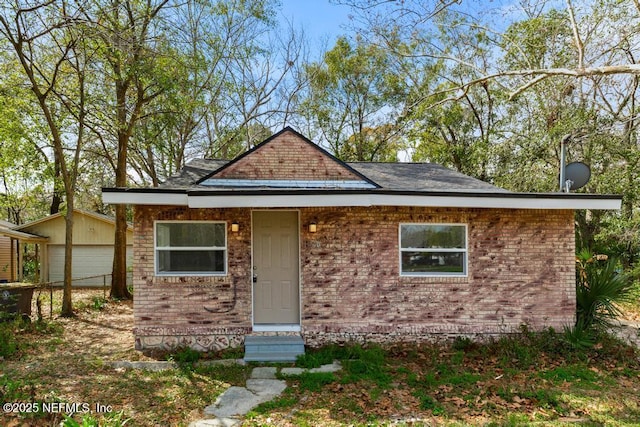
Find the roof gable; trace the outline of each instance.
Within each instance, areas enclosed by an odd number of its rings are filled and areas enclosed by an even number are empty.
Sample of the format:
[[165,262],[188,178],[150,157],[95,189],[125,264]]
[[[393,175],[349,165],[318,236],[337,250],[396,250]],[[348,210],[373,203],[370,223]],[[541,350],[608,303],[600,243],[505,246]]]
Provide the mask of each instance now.
[[379,187],[374,182],[291,128],[287,127],[280,132],[274,135],[240,156],[199,180],[198,184],[209,186],[250,186],[255,182],[258,186],[271,187],[286,187],[315,186],[325,187],[342,186],[365,185],[369,188]]
[[[58,212],[58,213],[42,217],[42,218],[23,224],[12,227],[15,230],[27,230],[43,223],[51,223],[56,222],[60,217],[60,221],[64,221],[65,212]],[[95,212],[88,211],[80,209],[74,209],[74,216],[77,219],[81,217],[85,217],[103,222],[111,225],[115,225],[115,218]],[[128,229],[132,229],[132,225],[128,223]]]

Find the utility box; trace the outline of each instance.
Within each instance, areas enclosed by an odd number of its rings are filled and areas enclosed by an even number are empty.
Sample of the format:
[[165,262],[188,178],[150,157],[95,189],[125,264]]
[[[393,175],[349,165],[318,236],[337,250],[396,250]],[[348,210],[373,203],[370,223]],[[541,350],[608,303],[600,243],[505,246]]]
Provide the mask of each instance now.
[[20,315],[24,318],[30,317],[31,313],[31,305],[33,292],[36,287],[36,285],[25,283],[10,283],[6,284],[0,284],[0,320],[7,318],[11,318]]

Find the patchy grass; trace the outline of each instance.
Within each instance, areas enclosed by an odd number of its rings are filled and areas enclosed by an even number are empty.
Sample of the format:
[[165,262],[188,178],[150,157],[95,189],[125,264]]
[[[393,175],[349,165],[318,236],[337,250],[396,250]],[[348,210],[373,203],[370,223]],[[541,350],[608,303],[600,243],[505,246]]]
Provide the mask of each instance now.
[[65,420],[65,411],[49,412],[0,413],[0,426],[27,425],[31,426],[74,425],[126,426],[187,425],[192,421],[203,418],[203,409],[215,401],[215,397],[232,385],[244,385],[250,372],[247,366],[191,366],[193,355],[186,351],[179,352],[177,357],[183,361],[181,368],[159,372],[110,368],[108,362],[116,360],[154,360],[133,349],[131,302],[115,302],[101,299],[102,291],[80,291],[74,296],[77,318],[25,323],[0,323],[0,336],[7,330],[14,339],[15,349],[0,362],[0,402],[89,404],[89,413],[81,411]]
[[297,364],[312,367],[338,359],[343,365],[343,370],[335,374],[335,380],[307,386],[308,378],[287,378],[289,387],[281,399],[258,407],[247,419],[248,425],[438,425],[490,425],[494,426],[547,425],[606,425],[634,426],[640,424],[640,351],[605,335],[594,348],[586,350],[575,349],[562,340],[562,336],[552,331],[533,333],[524,328],[520,334],[480,344],[459,338],[449,345],[433,344],[400,346],[392,348],[351,346],[340,348],[333,346],[308,352]]
[[[538,425],[602,425],[635,426],[640,424],[640,352],[608,336],[601,336],[591,349],[575,349],[552,331],[536,333],[523,329],[520,334],[479,344],[460,337],[449,344],[431,344],[384,347],[372,345],[331,346],[309,351],[297,361],[297,366],[312,368],[340,359],[343,370],[329,374],[315,373],[286,378],[288,387],[281,396],[254,409],[245,419],[246,426],[441,425],[461,426],[470,425],[505,426]],[[0,400],[4,402],[90,404],[90,413],[78,413],[65,420],[63,413],[0,413],[0,425],[28,425],[33,426],[74,425],[128,426],[185,425],[203,417],[203,409],[230,385],[244,385],[252,367],[244,366],[202,366],[194,362],[207,358],[243,356],[239,350],[203,355],[184,349],[157,358],[181,361],[179,369],[156,372],[111,369],[108,362],[115,360],[152,360],[149,356],[133,350],[131,303],[106,301],[100,291],[77,294],[78,318],[27,323],[10,322],[0,325],[5,352],[0,363]],[[97,404],[110,408],[110,412],[96,412]]]

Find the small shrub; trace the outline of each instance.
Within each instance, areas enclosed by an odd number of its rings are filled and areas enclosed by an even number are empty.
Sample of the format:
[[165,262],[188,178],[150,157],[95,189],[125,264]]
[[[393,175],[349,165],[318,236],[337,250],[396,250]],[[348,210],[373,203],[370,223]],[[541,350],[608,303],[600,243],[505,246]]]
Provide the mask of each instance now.
[[92,308],[95,310],[99,311],[103,310],[106,304],[107,304],[107,300],[103,297],[97,296],[93,296],[92,299]]
[[199,360],[201,356],[201,353],[189,347],[185,347],[176,350],[169,358],[174,361],[181,365],[186,364],[193,364]]
[[596,256],[587,251],[582,251],[577,256],[576,281],[577,323],[587,329],[599,329],[609,326],[611,320],[618,318],[621,314],[618,304],[627,302],[634,286],[628,275],[623,272],[617,259],[613,258],[605,258]]
[[583,350],[594,347],[595,341],[593,333],[582,324],[582,322],[579,322],[575,325],[570,327],[565,325],[563,336],[564,341],[569,344],[574,348],[579,350]]

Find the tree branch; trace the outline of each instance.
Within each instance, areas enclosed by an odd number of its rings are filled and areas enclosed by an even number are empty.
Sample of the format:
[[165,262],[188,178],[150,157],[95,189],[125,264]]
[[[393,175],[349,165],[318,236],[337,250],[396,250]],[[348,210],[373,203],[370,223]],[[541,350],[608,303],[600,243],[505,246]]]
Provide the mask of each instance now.
[[578,68],[583,70],[584,66],[584,45],[579,33],[578,26],[575,18],[575,14],[573,6],[570,0],[566,0],[569,17],[571,23],[571,27],[578,55]]

